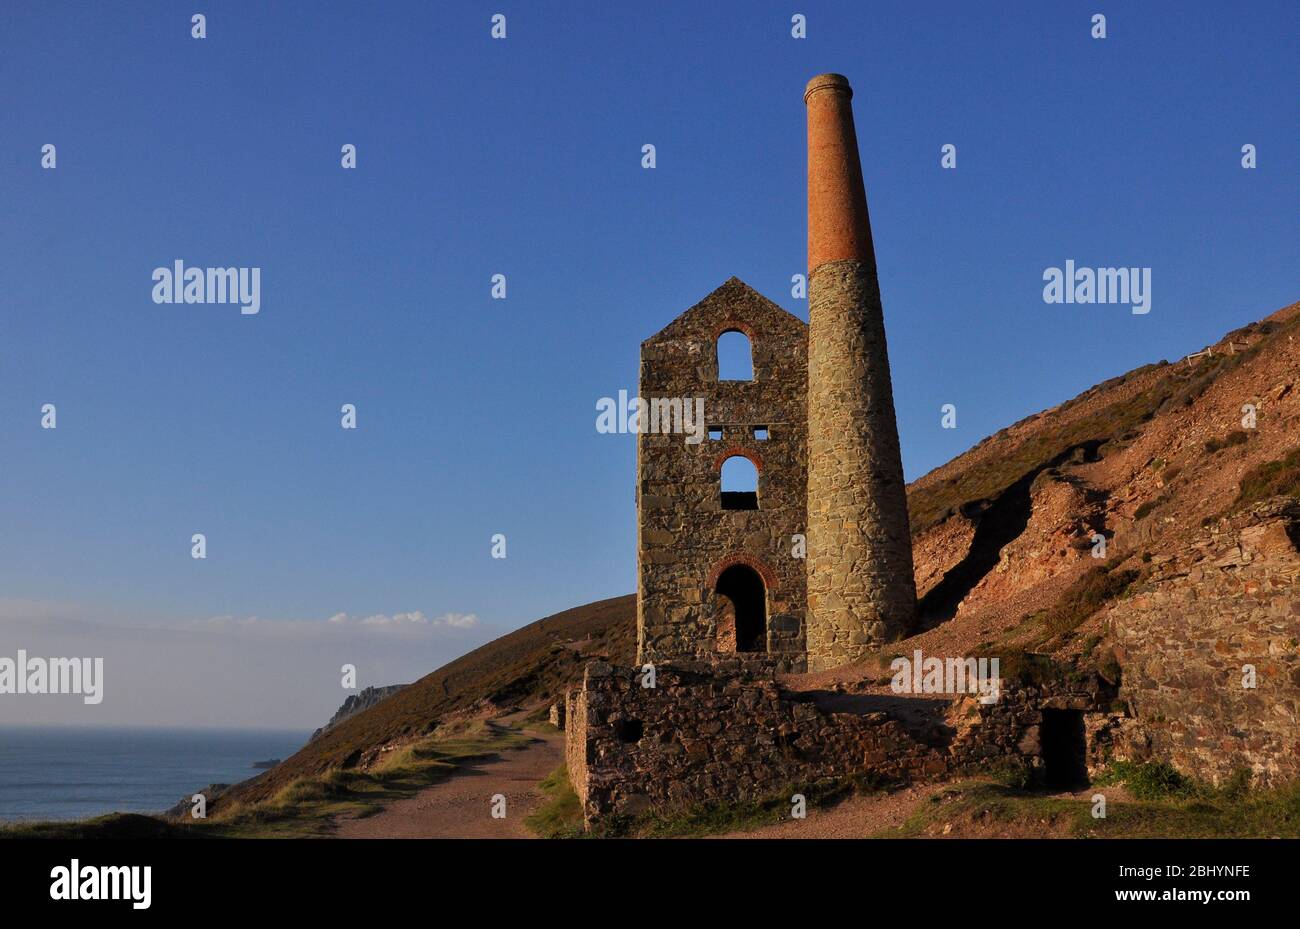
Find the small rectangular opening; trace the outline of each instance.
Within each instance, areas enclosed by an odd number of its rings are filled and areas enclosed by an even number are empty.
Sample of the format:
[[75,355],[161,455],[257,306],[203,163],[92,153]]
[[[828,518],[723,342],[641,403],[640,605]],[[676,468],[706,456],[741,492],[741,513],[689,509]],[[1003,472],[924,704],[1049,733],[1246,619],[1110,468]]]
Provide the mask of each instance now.
[[757,426],[753,428],[753,436],[756,441],[767,441],[769,436],[768,429],[766,426]]
[[638,742],[644,737],[644,726],[641,720],[626,718],[614,722],[615,733],[620,742],[627,744],[633,744]]
[[723,437],[723,431],[721,427],[709,427],[708,432],[709,441],[721,441]]
[[722,491],[721,496],[721,509],[726,510],[758,510],[757,492],[733,491]]

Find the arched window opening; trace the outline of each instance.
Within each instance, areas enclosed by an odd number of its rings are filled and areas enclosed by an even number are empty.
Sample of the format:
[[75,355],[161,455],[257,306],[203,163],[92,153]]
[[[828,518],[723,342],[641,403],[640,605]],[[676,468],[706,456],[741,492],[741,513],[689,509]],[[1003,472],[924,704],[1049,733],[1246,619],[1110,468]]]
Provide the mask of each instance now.
[[726,459],[721,466],[721,509],[726,510],[758,510],[758,496],[757,492],[758,472],[753,462],[740,454]]
[[749,338],[741,332],[732,330],[723,333],[718,337],[717,346],[718,375],[719,381],[753,381],[752,347]]
[[763,652],[767,651],[766,604],[765,588],[762,579],[754,569],[744,564],[737,564],[729,567],[719,575],[714,592],[721,598],[726,598],[720,604],[720,611],[728,623],[734,622],[734,648],[736,652]]

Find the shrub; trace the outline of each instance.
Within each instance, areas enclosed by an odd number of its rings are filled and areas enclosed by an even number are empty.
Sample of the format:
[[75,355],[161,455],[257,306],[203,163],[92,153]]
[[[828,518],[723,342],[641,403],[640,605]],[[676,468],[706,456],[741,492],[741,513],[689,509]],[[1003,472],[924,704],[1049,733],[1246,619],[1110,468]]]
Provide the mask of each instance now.
[[1234,505],[1239,507],[1271,497],[1281,495],[1289,496],[1300,499],[1300,447],[1288,453],[1285,457],[1259,465],[1246,472],[1239,484],[1239,494]]
[[1098,784],[1123,783],[1138,800],[1155,800],[1173,798],[1190,798],[1197,793],[1196,785],[1165,762],[1151,762],[1137,763],[1125,761],[1112,762],[1108,771],[1096,780]]
[[1249,434],[1241,430],[1234,430],[1222,439],[1214,439],[1207,441],[1204,445],[1206,452],[1212,454],[1216,453],[1221,450],[1246,443],[1249,438]]
[[1049,633],[1054,635],[1072,630],[1080,625],[1105,605],[1125,593],[1141,576],[1141,572],[1134,569],[1112,571],[1110,567],[1103,565],[1090,569],[1065,591],[1055,605],[1043,613],[1043,623]]

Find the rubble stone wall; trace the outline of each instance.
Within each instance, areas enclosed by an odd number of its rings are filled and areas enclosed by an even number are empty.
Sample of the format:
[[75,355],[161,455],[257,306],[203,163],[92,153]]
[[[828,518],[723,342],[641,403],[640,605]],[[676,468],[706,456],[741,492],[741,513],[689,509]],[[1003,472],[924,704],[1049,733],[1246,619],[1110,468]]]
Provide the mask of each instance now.
[[1081,710],[1089,727],[1089,759],[1098,754],[1111,719],[1104,710],[1111,700],[1095,686],[1049,692],[1036,688],[1005,690],[997,703],[985,705],[972,696],[951,703],[939,724],[928,728],[907,725],[885,709],[892,700],[870,695],[853,696],[854,712],[842,712],[819,705],[818,693],[785,691],[773,677],[749,672],[723,673],[659,666],[654,688],[643,688],[639,672],[596,662],[588,666],[583,685],[570,692],[566,750],[570,774],[588,824],[611,815],[627,816],[766,798],[828,780],[862,775],[880,784],[921,782],[995,762],[1016,762],[1029,772],[1041,767],[1039,735],[1043,707]]
[[[1115,636],[1122,673],[1121,697],[1129,702],[1147,738],[1151,754],[1188,774],[1220,784],[1238,768],[1249,767],[1259,784],[1280,784],[1300,776],[1300,519],[1300,503],[1273,501],[1215,527],[1204,539],[1177,556],[1154,559],[1152,577],[1133,598],[1114,607],[1106,617]],[[1254,668],[1254,687],[1248,687],[1248,665]]]

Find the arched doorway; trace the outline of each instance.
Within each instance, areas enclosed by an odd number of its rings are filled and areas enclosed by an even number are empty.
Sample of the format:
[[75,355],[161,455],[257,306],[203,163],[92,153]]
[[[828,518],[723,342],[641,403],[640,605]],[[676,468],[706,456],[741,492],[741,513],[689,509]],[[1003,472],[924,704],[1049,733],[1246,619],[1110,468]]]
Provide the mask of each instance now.
[[734,615],[734,639],[736,652],[763,652],[767,650],[766,607],[765,587],[761,577],[754,569],[744,564],[734,564],[722,571],[716,582],[715,593],[730,602],[722,605],[726,614]]

